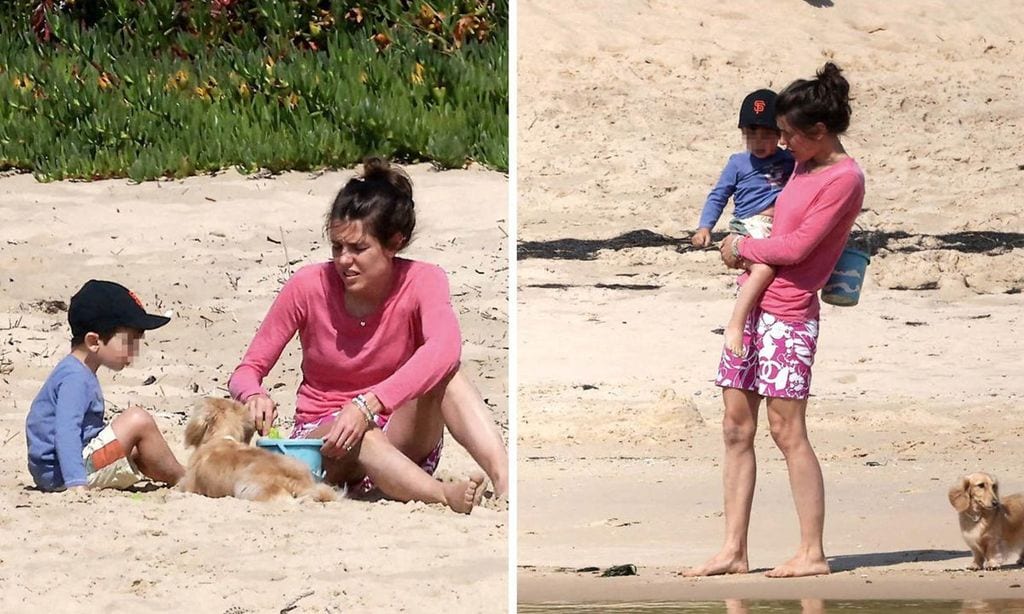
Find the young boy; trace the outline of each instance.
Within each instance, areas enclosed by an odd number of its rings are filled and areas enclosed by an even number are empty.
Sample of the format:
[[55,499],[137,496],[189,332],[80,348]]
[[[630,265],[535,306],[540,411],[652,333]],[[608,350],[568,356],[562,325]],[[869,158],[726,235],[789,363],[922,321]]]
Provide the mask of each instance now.
[[[710,232],[720,217],[731,195],[734,203],[734,216],[729,225],[730,232],[762,239],[770,234],[774,203],[793,170],[795,163],[792,154],[777,147],[781,134],[776,122],[774,106],[776,94],[767,88],[748,94],[741,105],[738,124],[746,143],[746,151],[731,156],[716,185],[708,195],[700,217],[699,226],[691,239],[693,246],[704,247],[710,245]],[[743,332],[744,322],[775,275],[771,266],[757,264],[750,267],[749,277],[742,286],[725,332],[725,347],[736,356],[744,355]]]
[[169,448],[151,415],[142,408],[132,406],[108,424],[104,424],[104,402],[96,372],[101,366],[118,371],[129,365],[138,352],[145,331],[158,328],[169,322],[169,318],[146,313],[139,299],[125,287],[109,281],[90,280],[71,299],[68,318],[72,333],[71,351],[54,369],[31,405],[26,421],[29,470],[37,486],[43,491],[59,491],[72,488],[126,488],[146,477],[174,485],[185,472]]

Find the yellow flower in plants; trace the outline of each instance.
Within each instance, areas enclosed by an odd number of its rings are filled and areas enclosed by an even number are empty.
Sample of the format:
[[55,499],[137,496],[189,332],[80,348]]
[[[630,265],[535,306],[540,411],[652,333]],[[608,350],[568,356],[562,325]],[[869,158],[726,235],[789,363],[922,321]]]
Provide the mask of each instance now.
[[431,32],[440,33],[442,29],[444,14],[437,11],[427,3],[421,4],[419,13],[413,21],[420,27]]
[[368,76],[366,72],[362,70],[359,74],[359,79],[361,83],[366,83],[368,80]]
[[187,71],[183,70],[178,70],[174,75],[174,80],[177,84],[182,85],[187,84],[189,80],[189,75]]
[[424,66],[421,63],[417,62],[414,67],[411,78],[411,83],[418,85],[423,84],[424,80],[425,70]]
[[238,89],[239,94],[244,98],[248,98],[251,94],[251,90],[247,83],[243,82],[243,83],[239,84]]
[[194,88],[194,92],[197,97],[208,102],[210,99],[209,91],[204,87],[199,86],[199,87]]
[[110,88],[112,84],[111,80],[109,76],[106,72],[102,72],[98,78],[98,84],[101,89],[106,89]]
[[34,86],[34,82],[26,75],[21,76],[15,76],[12,80],[12,84],[15,89],[24,90],[29,90]]
[[300,101],[300,97],[293,92],[287,97],[286,102],[287,106],[291,109],[295,109]]

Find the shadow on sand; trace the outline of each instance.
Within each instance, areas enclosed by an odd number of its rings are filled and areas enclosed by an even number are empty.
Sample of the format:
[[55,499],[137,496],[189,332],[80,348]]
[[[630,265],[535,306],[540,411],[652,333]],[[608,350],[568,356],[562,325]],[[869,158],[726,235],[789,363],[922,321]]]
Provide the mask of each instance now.
[[902,551],[833,556],[828,558],[829,565],[833,573],[873,567],[882,567],[911,562],[932,562],[971,557],[971,553],[967,551],[941,550],[906,550]]

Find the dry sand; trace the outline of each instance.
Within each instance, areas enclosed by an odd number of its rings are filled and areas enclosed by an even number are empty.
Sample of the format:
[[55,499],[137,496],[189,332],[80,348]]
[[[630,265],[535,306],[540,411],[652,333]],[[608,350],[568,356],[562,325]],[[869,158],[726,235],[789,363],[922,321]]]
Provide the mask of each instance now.
[[[974,573],[946,491],[963,472],[986,469],[1001,478],[1004,493],[1024,491],[1019,439],[1024,432],[1024,321],[1024,216],[1024,94],[1017,81],[1024,58],[1024,12],[1017,2],[777,1],[523,2],[519,2],[519,248],[539,256],[520,260],[518,270],[519,602],[753,598],[1024,598],[1020,569]],[[828,577],[773,581],[759,573],[790,558],[799,539],[783,459],[770,440],[763,416],[757,440],[759,472],[750,537],[751,574],[687,580],[675,574],[714,555],[723,537],[719,390],[712,383],[735,280],[712,251],[694,251],[686,240],[728,154],[743,148],[735,118],[740,99],[751,90],[809,76],[830,57],[847,72],[854,99],[853,127],[843,141],[865,170],[868,187],[861,227],[882,232],[859,307],[825,307],[809,412],[810,436],[822,462],[826,488],[825,547],[835,573]],[[635,577],[603,579],[575,569],[637,564]],[[615,249],[609,239],[642,229]],[[571,258],[554,258],[554,247],[566,248]],[[595,245],[551,240],[596,239]]]
[[[0,179],[2,291],[0,295],[0,522],[6,542],[0,557],[0,611],[117,612],[279,612],[300,596],[292,612],[414,611],[493,612],[507,608],[507,506],[483,507],[466,517],[424,504],[346,501],[330,504],[271,505],[177,493],[164,488],[134,493],[105,491],[82,494],[47,494],[29,489],[23,421],[32,399],[48,373],[69,347],[64,303],[86,279],[114,279],[134,290],[152,312],[175,311],[171,324],[148,335],[140,360],[119,374],[101,370],[100,377],[110,413],[136,403],[151,410],[176,454],[184,461],[183,426],[191,402],[203,395],[225,396],[226,381],[284,279],[300,265],[330,258],[320,230],[329,201],[352,172],[294,173],[253,180],[228,171],[217,176],[133,185],[125,181],[40,184],[27,174]],[[507,176],[476,170],[437,173],[426,166],[411,167],[419,210],[418,234],[406,255],[440,264],[448,271],[464,337],[463,361],[503,428],[507,430]],[[292,342],[268,380],[287,423],[293,414],[299,357],[298,341]],[[449,436],[438,476],[459,478],[475,464]]]

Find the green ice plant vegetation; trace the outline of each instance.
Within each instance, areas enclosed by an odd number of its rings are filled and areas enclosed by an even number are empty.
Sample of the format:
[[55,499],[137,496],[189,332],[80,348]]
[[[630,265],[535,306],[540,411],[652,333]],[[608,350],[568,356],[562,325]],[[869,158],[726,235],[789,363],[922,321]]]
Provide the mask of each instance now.
[[405,162],[428,161],[442,168],[459,168],[473,162],[504,172],[508,166],[507,1],[437,0],[433,3],[395,0],[153,0],[13,0],[0,6],[0,169],[30,170],[39,180],[179,177],[237,167],[242,173],[351,167],[367,155],[382,155]]

